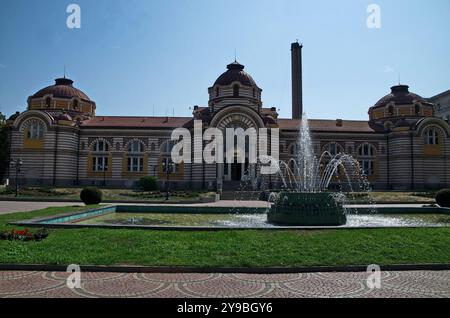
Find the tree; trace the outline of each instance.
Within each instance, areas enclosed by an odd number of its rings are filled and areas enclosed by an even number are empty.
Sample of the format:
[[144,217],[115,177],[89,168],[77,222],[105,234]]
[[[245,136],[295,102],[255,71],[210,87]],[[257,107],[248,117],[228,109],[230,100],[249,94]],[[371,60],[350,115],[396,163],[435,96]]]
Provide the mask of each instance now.
[[10,148],[9,145],[8,128],[6,125],[6,117],[0,111],[0,149],[3,151],[0,151],[0,182],[3,182],[6,172],[9,166],[9,152]]

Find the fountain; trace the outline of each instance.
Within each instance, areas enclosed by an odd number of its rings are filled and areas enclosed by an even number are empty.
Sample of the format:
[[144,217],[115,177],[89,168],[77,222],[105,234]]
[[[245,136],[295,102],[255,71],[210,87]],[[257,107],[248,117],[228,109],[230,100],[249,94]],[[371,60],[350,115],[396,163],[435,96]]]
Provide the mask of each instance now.
[[296,156],[287,163],[283,161],[273,162],[277,168],[277,175],[281,180],[283,190],[277,193],[272,193],[269,198],[273,203],[267,217],[269,223],[280,225],[295,226],[336,226],[346,224],[346,214],[343,206],[344,198],[343,194],[327,192],[332,178],[339,174],[344,177],[352,192],[355,179],[360,191],[369,189],[368,183],[361,171],[359,164],[352,156],[342,153],[333,154],[328,151],[323,152],[318,159],[314,154],[308,122],[305,115],[300,126],[299,136],[296,149]]

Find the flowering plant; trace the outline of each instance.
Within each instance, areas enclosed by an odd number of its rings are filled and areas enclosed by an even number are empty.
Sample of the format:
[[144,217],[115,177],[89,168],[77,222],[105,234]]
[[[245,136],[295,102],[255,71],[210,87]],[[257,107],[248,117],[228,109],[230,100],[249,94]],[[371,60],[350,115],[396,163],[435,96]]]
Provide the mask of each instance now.
[[28,228],[23,229],[25,230],[20,230],[14,229],[0,233],[0,239],[14,241],[12,240],[29,241],[33,240],[37,241],[40,241],[48,236],[48,231],[45,229],[41,229],[35,232],[36,233],[31,232]]

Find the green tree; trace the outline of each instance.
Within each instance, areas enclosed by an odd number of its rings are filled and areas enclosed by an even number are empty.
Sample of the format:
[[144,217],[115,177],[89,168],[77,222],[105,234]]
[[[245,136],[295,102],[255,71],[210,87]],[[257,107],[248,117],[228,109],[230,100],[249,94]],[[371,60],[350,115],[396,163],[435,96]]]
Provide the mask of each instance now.
[[0,150],[1,148],[0,155],[0,182],[4,181],[5,174],[9,165],[9,149],[10,151],[9,144],[8,129],[6,125],[6,117],[0,111]]

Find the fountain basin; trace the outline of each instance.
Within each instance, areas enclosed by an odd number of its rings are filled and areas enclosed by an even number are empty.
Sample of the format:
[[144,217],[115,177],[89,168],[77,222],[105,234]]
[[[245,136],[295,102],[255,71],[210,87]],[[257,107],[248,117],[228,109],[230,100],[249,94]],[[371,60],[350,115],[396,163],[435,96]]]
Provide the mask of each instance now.
[[305,192],[280,192],[277,196],[274,204],[268,213],[267,217],[269,223],[288,226],[338,226],[346,224],[346,218],[345,211],[341,203],[337,201],[335,197],[331,194],[326,192],[313,193]]

